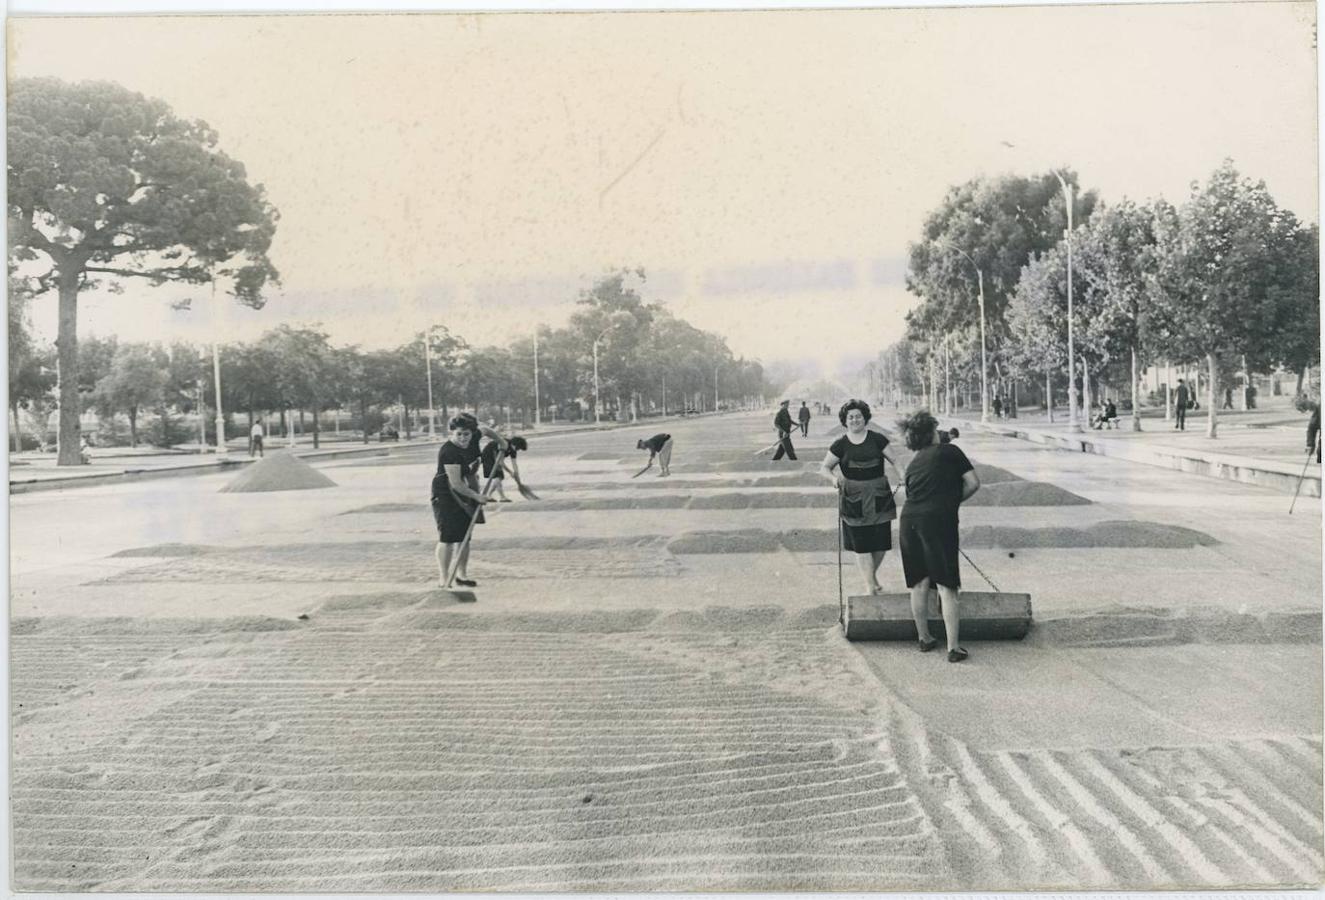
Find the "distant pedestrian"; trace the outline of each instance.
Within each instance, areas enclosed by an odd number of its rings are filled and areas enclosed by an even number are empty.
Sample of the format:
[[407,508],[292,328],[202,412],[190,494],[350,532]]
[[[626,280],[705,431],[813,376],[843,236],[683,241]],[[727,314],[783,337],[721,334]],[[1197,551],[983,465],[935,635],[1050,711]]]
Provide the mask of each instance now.
[[881,433],[867,428],[872,413],[867,402],[851,399],[840,408],[838,419],[848,431],[833,443],[824,458],[819,472],[833,480],[838,489],[843,549],[856,553],[858,565],[870,594],[882,593],[877,574],[887,550],[892,548],[891,522],[897,514],[893,491],[886,476],[885,463],[897,464],[885,451],[890,441]]
[[1186,413],[1191,401],[1191,395],[1188,387],[1183,378],[1179,378],[1175,394],[1175,406],[1176,420],[1174,426],[1175,430],[1185,430]]
[[1224,393],[1224,398],[1222,408],[1222,410],[1229,410],[1233,409],[1232,390],[1232,386],[1226,386]]
[[794,427],[789,411],[789,400],[783,400],[780,404],[780,408],[774,419],[774,426],[778,434],[779,442],[778,447],[773,457],[774,462],[780,459],[785,455],[790,460],[797,460],[791,438],[792,431]]
[[468,578],[467,568],[470,546],[464,541],[473,520],[477,521],[481,507],[490,500],[475,489],[471,470],[472,446],[478,441],[478,431],[472,417],[460,416],[453,417],[447,425],[451,436],[439,448],[437,467],[431,486],[431,504],[438,533],[438,543],[435,551],[439,572],[439,585],[445,587],[457,545],[462,544],[456,564],[455,583],[467,587],[476,587],[476,582]]
[[1317,464],[1321,463],[1321,445],[1320,441],[1321,419],[1320,403],[1314,403],[1312,410],[1312,414],[1307,427],[1307,451],[1315,450]]
[[915,452],[905,472],[906,498],[899,521],[899,541],[905,580],[911,592],[911,606],[922,653],[938,646],[928,628],[928,591],[932,583],[939,593],[950,662],[961,662],[969,655],[959,642],[959,506],[981,488],[979,478],[968,458],[954,443],[942,441],[935,418],[927,411],[922,410],[899,422],[908,448]]
[[1247,409],[1256,409],[1256,402],[1257,390],[1254,385],[1250,384],[1247,387],[1246,399]]
[[1003,411],[1001,398],[997,395],[993,399],[993,408],[996,418],[1002,418]]
[[265,430],[260,420],[255,421],[250,431],[250,437],[249,454],[252,458],[255,454],[259,457],[264,457],[264,446]]
[[808,436],[808,429],[811,418],[811,413],[805,401],[803,401],[798,413],[798,420],[802,436]]
[[650,454],[649,460],[645,467],[633,477],[641,475],[653,465],[654,459],[658,459],[660,468],[659,477],[665,477],[670,476],[670,462],[673,446],[673,439],[670,434],[660,433],[648,439],[637,441],[637,449],[647,449]]

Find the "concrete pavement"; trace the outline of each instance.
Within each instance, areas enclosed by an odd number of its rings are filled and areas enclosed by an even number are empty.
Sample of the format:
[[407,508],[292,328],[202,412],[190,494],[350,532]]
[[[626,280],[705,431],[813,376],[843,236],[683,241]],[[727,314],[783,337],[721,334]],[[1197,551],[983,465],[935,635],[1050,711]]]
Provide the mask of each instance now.
[[[1048,483],[1090,502],[1067,506],[973,505],[961,514],[965,533],[989,538],[969,554],[1001,587],[1031,592],[1040,628],[1021,644],[971,644],[972,658],[957,666],[906,645],[848,645],[839,635],[833,510],[803,500],[828,485],[798,484],[832,441],[819,417],[796,465],[753,460],[768,438],[766,414],[674,423],[677,476],[632,480],[646,427],[533,442],[521,470],[543,497],[570,502],[548,511],[522,501],[494,507],[473,554],[480,603],[461,607],[432,592],[431,523],[424,500],[431,455],[319,461],[338,488],[282,494],[216,494],[224,474],[12,497],[15,737],[15,866],[26,889],[199,890],[942,889],[1286,886],[1321,879],[1320,500],[1307,497],[1289,518],[1283,494],[985,434],[959,440],[971,457],[1015,484]],[[1178,535],[1199,531],[1209,542],[1083,547],[1083,535]],[[1253,634],[1234,617],[1310,621],[1315,627]],[[901,583],[896,553],[887,554],[883,582]],[[724,508],[723,499],[752,496],[759,505]],[[1123,620],[1150,624],[1149,632],[1118,631]],[[860,579],[848,559],[846,590]]]
[[981,421],[978,410],[945,418],[963,429],[999,434],[1061,449],[1113,457],[1199,475],[1258,485],[1291,494],[1298,491],[1307,496],[1321,497],[1321,467],[1306,451],[1306,426],[1309,416],[1292,409],[1286,398],[1278,397],[1268,409],[1219,411],[1215,438],[1207,438],[1207,417],[1202,410],[1188,415],[1184,430],[1178,430],[1174,422],[1163,417],[1162,410],[1144,410],[1141,431],[1133,430],[1130,414],[1123,414],[1116,429],[1094,429],[1083,416],[1079,433],[1069,430],[1066,411],[1056,411],[1054,423],[1040,410],[1020,410],[1017,418],[992,418],[987,422]]

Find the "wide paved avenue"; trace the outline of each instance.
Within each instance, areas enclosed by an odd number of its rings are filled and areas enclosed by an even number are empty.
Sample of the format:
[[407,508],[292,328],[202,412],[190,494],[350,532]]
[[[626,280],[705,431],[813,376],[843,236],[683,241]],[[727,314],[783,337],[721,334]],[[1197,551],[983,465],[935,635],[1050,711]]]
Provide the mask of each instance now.
[[[848,644],[839,631],[835,492],[816,472],[837,421],[818,416],[793,463],[754,456],[773,440],[771,410],[530,439],[520,471],[543,500],[494,504],[475,538],[471,567],[480,602],[460,605],[437,589],[428,491],[436,445],[317,464],[335,488],[265,493],[218,493],[235,472],[11,496],[12,835],[18,891],[370,891],[1128,889],[1307,886],[1322,881],[1321,501],[1268,490],[991,436],[963,435],[958,442],[978,466],[985,487],[961,512],[963,549],[999,589],[1031,593],[1036,627],[1021,643],[964,641],[972,656],[956,666],[909,643]],[[631,477],[648,458],[634,443],[662,429],[676,436],[671,478]],[[880,576],[887,590],[903,589],[900,560],[890,551]],[[858,593],[860,577],[849,558],[841,573],[847,593]],[[990,587],[963,561],[965,588]]]

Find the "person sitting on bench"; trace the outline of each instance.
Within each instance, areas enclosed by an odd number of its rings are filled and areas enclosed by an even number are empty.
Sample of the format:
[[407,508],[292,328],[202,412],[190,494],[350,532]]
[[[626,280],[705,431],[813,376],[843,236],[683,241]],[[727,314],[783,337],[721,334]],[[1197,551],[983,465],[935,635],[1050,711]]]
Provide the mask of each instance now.
[[1111,399],[1106,401],[1100,413],[1096,418],[1094,422],[1094,428],[1098,430],[1106,427],[1111,428],[1115,428],[1118,423],[1118,415],[1115,403]]

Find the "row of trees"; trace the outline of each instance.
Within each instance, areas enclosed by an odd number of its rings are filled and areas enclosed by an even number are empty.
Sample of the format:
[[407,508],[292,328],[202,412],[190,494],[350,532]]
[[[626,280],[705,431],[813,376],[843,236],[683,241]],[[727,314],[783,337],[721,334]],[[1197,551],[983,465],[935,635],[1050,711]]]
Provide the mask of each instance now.
[[[579,297],[579,307],[566,327],[541,331],[536,352],[532,335],[505,346],[475,346],[440,325],[393,349],[374,350],[334,345],[320,328],[280,325],[253,342],[224,345],[219,349],[223,411],[229,416],[247,414],[246,431],[255,417],[270,412],[298,418],[301,431],[310,412],[314,445],[320,442],[321,412],[347,410],[366,438],[389,415],[397,415],[408,438],[414,421],[427,413],[431,373],[431,399],[444,424],[451,409],[463,407],[487,416],[529,421],[535,414],[534,358],[537,351],[539,416],[577,418],[592,415],[594,395],[593,343],[598,342],[598,384],[603,412],[610,417],[716,407],[754,402],[771,393],[760,364],[735,357],[721,337],[698,329],[643,300],[630,281],[644,282],[644,272],[610,272]],[[142,414],[155,415],[150,440],[164,445],[189,439],[177,417],[205,412],[216,396],[209,350],[184,343],[162,346],[93,337],[81,342],[76,380],[81,408],[94,410],[106,425],[121,415],[127,418],[129,443],[138,444]],[[10,406],[17,427],[21,408],[42,424],[55,406],[56,352],[32,341],[23,313],[25,299],[21,285],[10,285]]]
[[[52,78],[18,79],[9,84],[7,119],[8,272],[20,279],[23,294],[58,294],[57,374],[80,371],[77,324],[78,300],[82,291],[102,285],[121,292],[126,281],[224,286],[224,293],[255,309],[264,305],[263,289],[279,277],[267,256],[278,218],[261,185],[249,185],[243,165],[220,150],[218,134],[203,122],[177,117],[165,103],[107,82],[68,83]],[[80,463],[79,421],[81,384],[73,377],[60,377],[57,384],[59,419],[59,465]]]
[[[253,308],[264,307],[264,289],[279,278],[267,255],[279,217],[260,185],[249,185],[243,165],[220,150],[218,134],[202,121],[181,119],[163,102],[102,81],[70,84],[51,77],[11,82],[7,110],[11,413],[25,407],[44,425],[41,409],[58,408],[59,465],[80,463],[79,417],[83,408],[125,412],[135,442],[139,410],[150,409],[165,417],[211,399],[209,368],[196,348],[90,343],[80,349],[77,325],[78,295],[100,285],[118,293],[131,281],[205,285]],[[645,273],[611,272],[586,293],[568,326],[504,347],[476,348],[440,326],[418,336],[395,350],[372,352],[333,347],[318,328],[277,327],[251,345],[233,345],[222,350],[222,408],[229,411],[357,409],[365,422],[369,409],[394,404],[404,413],[427,405],[427,351],[433,356],[433,395],[442,410],[452,405],[533,408],[534,354],[538,353],[541,401],[576,410],[587,397],[613,410],[714,408],[721,397],[748,399],[770,392],[759,364],[734,357],[721,338],[695,328],[642,299],[628,281]],[[32,345],[23,326],[26,301],[49,292],[58,293],[58,334],[53,351]]]
[[[1159,363],[1203,368],[1209,436],[1217,435],[1216,397],[1238,372],[1269,371],[1282,367],[1300,373],[1319,362],[1319,232],[1276,204],[1264,184],[1242,177],[1228,160],[1203,184],[1193,183],[1189,198],[1178,207],[1167,202],[1103,204],[1093,191],[1077,197],[1075,173],[973,180],[952,189],[924,224],[921,240],[911,245],[907,286],[921,301],[907,316],[907,340],[882,352],[870,371],[902,391],[935,397],[942,370],[966,388],[979,384],[981,371],[980,286],[983,296],[991,394],[1016,397],[1017,388],[1044,381],[1044,400],[1051,405],[1055,384],[1078,390],[1084,408],[1089,408],[1092,384],[1129,385],[1134,427],[1140,429],[1141,369]],[[1072,330],[1076,371],[1068,374],[1068,254],[1072,268]]]

